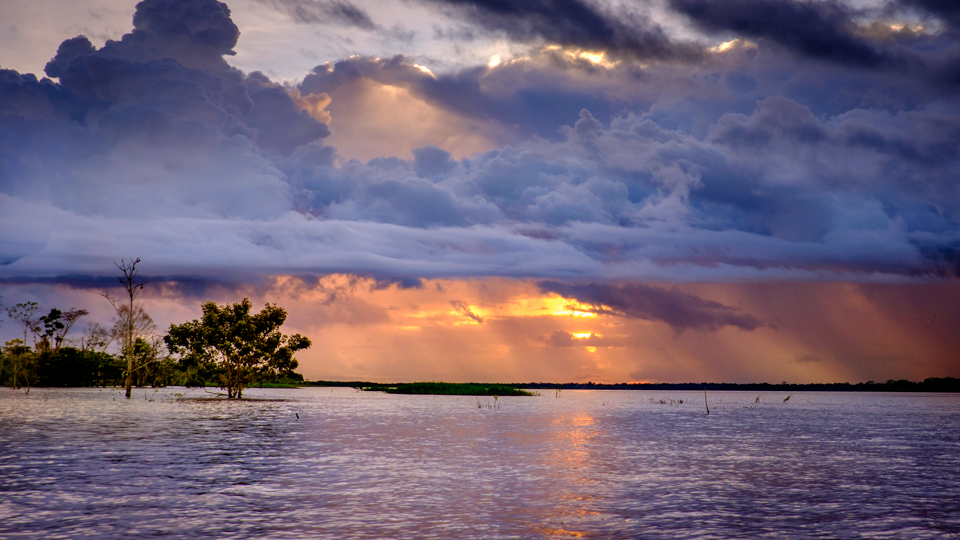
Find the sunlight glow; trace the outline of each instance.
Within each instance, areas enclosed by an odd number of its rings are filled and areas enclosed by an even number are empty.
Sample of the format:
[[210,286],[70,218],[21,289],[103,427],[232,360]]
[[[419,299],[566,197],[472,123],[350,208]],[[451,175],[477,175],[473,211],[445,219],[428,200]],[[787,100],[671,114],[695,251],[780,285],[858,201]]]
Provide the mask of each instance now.
[[892,31],[898,32],[905,29],[911,32],[915,33],[919,33],[924,32],[925,28],[923,24],[896,23],[894,24],[890,24],[889,27]]
[[722,43],[718,46],[715,48],[720,52],[725,51],[735,45],[738,40],[739,39],[736,39]]
[[561,304],[560,309],[555,309],[549,314],[556,316],[568,316],[590,318],[596,317],[597,314],[589,311],[586,307],[581,306],[575,302],[559,297],[555,299],[552,298],[544,300],[557,300],[557,303]]
[[593,51],[578,49],[565,49],[558,45],[547,45],[541,49],[544,51],[559,52],[571,60],[585,60],[595,65],[607,68],[611,68],[615,67],[617,63],[606,60],[606,53],[603,51]]
[[590,332],[578,332],[576,333],[572,333],[571,335],[575,338],[580,339],[584,339],[588,338],[593,334]]
[[738,38],[722,43],[709,49],[711,52],[718,53],[726,52],[726,51],[737,48],[749,49],[756,48],[757,44],[751,41]]
[[509,304],[494,309],[474,311],[482,317],[531,317],[554,316],[569,316],[590,318],[598,316],[594,313],[590,312],[585,308],[579,310],[573,301],[557,296],[544,297],[530,296],[514,297]]
[[498,52],[498,54],[493,55],[490,59],[488,63],[488,67],[492,69],[501,64],[502,58],[501,60],[501,56]]
[[595,64],[602,64],[605,56],[603,52],[596,53],[592,52],[588,52],[584,51],[579,53],[579,57],[590,61]]
[[412,66],[429,75],[434,78],[437,78],[434,74],[430,69],[425,66],[420,65],[416,64],[411,64]]

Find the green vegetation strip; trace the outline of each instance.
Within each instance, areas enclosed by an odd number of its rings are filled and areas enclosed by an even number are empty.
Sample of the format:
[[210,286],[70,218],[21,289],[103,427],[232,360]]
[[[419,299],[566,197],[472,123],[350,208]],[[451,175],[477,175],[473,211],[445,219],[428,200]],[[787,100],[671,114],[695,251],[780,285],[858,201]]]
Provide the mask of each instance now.
[[380,391],[393,394],[416,394],[449,395],[490,396],[531,396],[537,394],[509,386],[472,383],[419,382],[388,385],[372,384],[361,388],[365,391]]

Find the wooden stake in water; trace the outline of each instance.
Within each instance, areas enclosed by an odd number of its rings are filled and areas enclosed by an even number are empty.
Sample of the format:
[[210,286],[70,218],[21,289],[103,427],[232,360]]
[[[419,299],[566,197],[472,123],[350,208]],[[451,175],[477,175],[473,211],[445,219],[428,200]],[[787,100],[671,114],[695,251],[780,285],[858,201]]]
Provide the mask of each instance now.
[[704,397],[705,401],[706,415],[709,415],[709,409],[707,401],[707,396],[706,389],[704,386]]

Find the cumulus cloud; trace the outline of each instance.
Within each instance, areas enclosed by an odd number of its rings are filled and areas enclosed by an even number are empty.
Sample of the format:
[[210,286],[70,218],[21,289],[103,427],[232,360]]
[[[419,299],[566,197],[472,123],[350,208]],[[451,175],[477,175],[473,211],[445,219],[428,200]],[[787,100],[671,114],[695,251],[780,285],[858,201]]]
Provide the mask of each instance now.
[[[138,5],[132,32],[97,49],[83,36],[65,40],[46,68],[47,78],[0,69],[0,279],[15,280],[112,273],[110,261],[136,253],[160,276],[235,282],[272,275],[347,272],[416,286],[422,276],[500,276],[607,281],[846,280],[905,281],[957,274],[960,257],[960,106],[946,82],[956,41],[951,10],[935,2],[900,2],[891,13],[913,8],[945,22],[944,29],[883,38],[839,4],[782,3],[786,8],[745,0],[703,28],[740,35],[723,48],[703,49],[698,63],[663,54],[655,65],[641,65],[635,55],[614,66],[561,60],[548,54],[436,74],[405,57],[352,58],[316,67],[296,87],[279,84],[261,73],[243,73],[226,63],[240,35],[225,4],[213,1],[146,0]],[[573,2],[511,6],[479,2],[449,3],[478,25],[581,47],[624,47],[627,20],[589,4]],[[675,295],[671,289],[571,289],[582,302],[626,316],[665,321],[676,328],[755,328],[762,322],[726,306]],[[360,126],[381,124],[393,146],[367,145],[363,161],[346,159],[330,145],[340,126]],[[831,30],[816,35],[789,35],[790,12]],[[672,4],[695,20],[715,5],[698,0],[677,0]],[[383,91],[406,96],[421,108],[375,107]],[[905,76],[889,66],[907,58],[920,76]],[[600,301],[601,292],[633,298],[628,305]],[[415,132],[429,112],[431,129]],[[356,141],[375,139],[357,128]],[[661,309],[669,300],[684,309]]]
[[240,33],[229,17],[229,10],[223,3],[151,0],[139,3],[133,32],[96,50],[84,36],[65,41],[45,70],[60,82],[2,71],[3,118],[0,135],[8,144],[3,144],[2,192],[28,200],[49,200],[53,205],[81,214],[136,217],[207,216],[274,217],[289,209],[292,195],[270,155],[290,153],[294,147],[318,141],[329,133],[327,127],[296,106],[285,90],[256,73],[247,76],[225,63]]

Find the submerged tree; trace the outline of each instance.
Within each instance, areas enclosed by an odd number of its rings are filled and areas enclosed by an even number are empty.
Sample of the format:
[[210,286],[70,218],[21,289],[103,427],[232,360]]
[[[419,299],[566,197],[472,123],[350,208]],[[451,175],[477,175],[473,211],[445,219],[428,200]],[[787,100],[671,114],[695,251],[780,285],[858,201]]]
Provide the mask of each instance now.
[[298,335],[284,336],[279,329],[286,320],[286,311],[278,306],[267,303],[262,311],[251,315],[251,302],[245,298],[242,302],[230,305],[219,306],[212,301],[202,304],[203,318],[178,325],[171,325],[167,335],[164,340],[171,353],[180,355],[182,365],[200,370],[218,377],[221,388],[226,390],[228,398],[241,398],[243,389],[258,377],[290,372],[299,365],[293,355],[297,351],[308,348],[311,344],[308,338]]
[[162,339],[159,335],[156,325],[152,318],[140,304],[136,306],[131,317],[128,305],[122,305],[117,311],[117,316],[114,320],[114,325],[109,334],[110,341],[122,344],[133,343],[126,358],[128,373],[132,373],[133,383],[138,386],[157,385],[157,379],[151,376],[156,364],[164,360],[165,354]]
[[15,389],[21,388],[23,382],[26,385],[28,394],[30,389],[31,384],[35,377],[36,360],[37,358],[35,353],[19,339],[15,339],[6,342],[3,351],[4,355],[11,359],[12,384]]
[[35,302],[23,302],[7,308],[5,310],[9,319],[16,321],[23,327],[23,340],[8,341],[3,350],[2,360],[0,360],[0,375],[5,359],[9,358],[11,362],[12,380],[14,388],[20,388],[19,381],[25,379],[29,390],[30,374],[34,356],[33,351],[26,345],[28,333],[33,333],[35,337],[39,331],[40,322],[35,316],[39,309],[39,305]]
[[125,382],[126,398],[130,399],[132,393],[134,360],[135,356],[134,348],[136,341],[136,319],[138,311],[143,311],[141,306],[135,306],[135,300],[137,296],[143,289],[145,282],[136,278],[138,271],[137,266],[141,261],[140,257],[129,262],[123,259],[115,264],[122,274],[118,279],[126,292],[130,303],[123,303],[109,295],[106,291],[100,294],[111,303],[117,315],[120,325],[125,328],[121,345],[121,352],[127,363],[127,369]]

